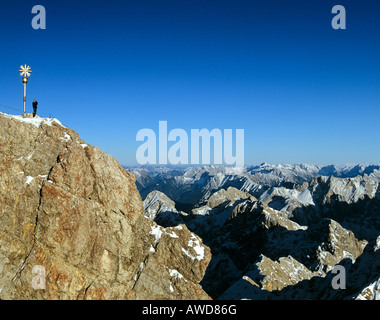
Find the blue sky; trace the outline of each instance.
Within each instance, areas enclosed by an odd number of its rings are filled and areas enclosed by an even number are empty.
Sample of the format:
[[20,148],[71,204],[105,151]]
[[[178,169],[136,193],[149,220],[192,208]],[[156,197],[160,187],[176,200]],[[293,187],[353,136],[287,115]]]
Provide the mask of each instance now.
[[[77,131],[83,139],[115,157],[122,165],[136,165],[136,149],[142,142],[136,142],[136,134],[140,129],[149,128],[158,132],[158,121],[168,120],[168,129],[183,128],[190,134],[190,129],[245,129],[245,163],[311,163],[315,164],[380,163],[380,142],[380,0],[351,1],[341,0],[278,0],[274,1],[238,0],[139,0],[129,1],[16,0],[0,4],[0,104],[22,110],[22,85],[18,70],[21,64],[31,65],[33,72],[28,85],[28,112],[33,98],[39,100],[39,112],[47,115],[51,113],[63,123]],[[333,30],[331,9],[336,4],[344,5],[347,12],[347,30]],[[46,6],[47,30],[33,30],[31,8],[37,4]]]

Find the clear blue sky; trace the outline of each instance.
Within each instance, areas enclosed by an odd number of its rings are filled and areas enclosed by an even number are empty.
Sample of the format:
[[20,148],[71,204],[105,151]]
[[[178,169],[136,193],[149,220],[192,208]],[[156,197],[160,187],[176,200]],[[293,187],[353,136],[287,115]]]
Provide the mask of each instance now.
[[[39,112],[47,114],[51,113],[63,123],[77,131],[84,140],[111,154],[123,165],[134,165],[136,150],[141,143],[136,141],[136,131],[145,128],[158,129],[158,120],[168,120],[168,129],[183,128],[190,133],[190,129],[245,129],[245,161],[247,165],[261,162],[335,164],[359,162],[380,163],[380,0],[299,0],[251,1],[235,0],[128,0],[122,1],[14,0],[1,3],[0,11],[0,104],[22,110],[22,85],[18,70],[20,64],[29,64],[33,71],[28,86],[28,112],[33,98],[39,100]],[[331,9],[336,4],[344,5],[347,11],[347,30],[333,30]],[[35,30],[31,27],[32,7],[38,4],[46,6],[47,30]]]

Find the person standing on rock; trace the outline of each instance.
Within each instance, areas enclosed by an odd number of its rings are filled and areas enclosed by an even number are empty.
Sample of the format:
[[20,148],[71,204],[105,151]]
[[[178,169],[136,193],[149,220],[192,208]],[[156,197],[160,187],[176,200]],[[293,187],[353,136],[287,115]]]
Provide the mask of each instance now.
[[35,100],[34,99],[32,104],[33,106],[33,117],[35,117],[37,113],[37,108],[38,102]]

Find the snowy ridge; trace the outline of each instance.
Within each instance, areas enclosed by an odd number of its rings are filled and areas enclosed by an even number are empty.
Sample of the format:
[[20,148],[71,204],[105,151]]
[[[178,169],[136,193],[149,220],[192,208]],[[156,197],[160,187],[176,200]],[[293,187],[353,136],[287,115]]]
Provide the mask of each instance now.
[[[375,184],[380,182],[380,165],[366,165],[326,166],[303,164],[290,165],[284,164],[272,165],[265,163],[258,166],[253,166],[245,168],[234,168],[222,166],[194,167],[184,168],[150,167],[127,169],[135,175],[140,193],[143,199],[151,192],[155,190],[162,192],[178,204],[182,204],[193,205],[197,203],[204,204],[213,193],[223,188],[233,187],[259,197],[270,187],[284,187],[292,189],[296,185],[301,185],[306,182],[310,183],[314,179],[318,177],[352,178],[361,177],[369,177]],[[276,190],[284,196],[295,198],[302,204],[311,203],[311,200],[306,193],[302,194],[285,195],[286,190]],[[355,193],[359,194],[359,184]]]
[[61,126],[64,127],[61,122],[57,119],[45,118],[41,118],[37,116],[34,118],[29,118],[25,117],[25,119],[23,116],[11,115],[0,112],[2,116],[3,116],[9,119],[14,119],[21,122],[25,123],[30,124],[38,128],[42,125],[40,124],[45,124],[49,126],[52,126],[53,123],[56,123]]

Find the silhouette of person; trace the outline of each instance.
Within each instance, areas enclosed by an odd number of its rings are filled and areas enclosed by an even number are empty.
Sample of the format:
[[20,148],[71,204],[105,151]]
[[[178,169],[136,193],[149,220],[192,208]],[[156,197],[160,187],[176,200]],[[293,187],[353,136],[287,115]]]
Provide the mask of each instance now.
[[37,113],[37,108],[38,102],[35,100],[34,99],[32,104],[33,106],[33,117],[35,117]]

